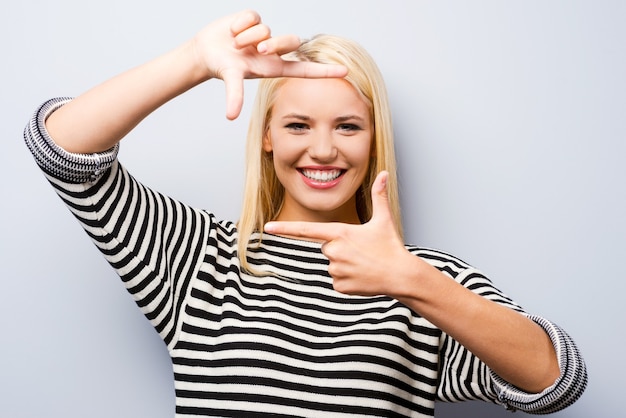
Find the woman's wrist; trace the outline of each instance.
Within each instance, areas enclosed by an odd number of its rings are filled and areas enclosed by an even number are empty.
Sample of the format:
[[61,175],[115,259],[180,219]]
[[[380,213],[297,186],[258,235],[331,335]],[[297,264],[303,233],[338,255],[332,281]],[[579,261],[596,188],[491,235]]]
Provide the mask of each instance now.
[[184,55],[184,59],[188,62],[188,73],[194,85],[200,84],[213,78],[215,78],[215,74],[211,70],[202,56],[198,39],[195,37],[183,44],[178,48],[180,53]]
[[[408,305],[417,306],[421,303],[426,303],[428,283],[428,275],[433,273],[433,267],[419,257],[407,251],[402,261],[394,263],[395,267],[398,271],[391,276],[396,278],[393,282],[392,287],[388,295],[397,299]],[[436,270],[435,273],[440,273]]]

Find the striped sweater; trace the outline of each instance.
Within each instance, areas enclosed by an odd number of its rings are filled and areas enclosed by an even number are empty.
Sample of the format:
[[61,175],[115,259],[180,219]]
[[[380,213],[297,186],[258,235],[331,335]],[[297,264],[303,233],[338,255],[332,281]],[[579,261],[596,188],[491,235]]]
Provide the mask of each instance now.
[[390,297],[356,297],[335,292],[327,271],[328,263],[317,243],[264,234],[253,236],[249,256],[251,264],[268,275],[252,277],[241,270],[236,248],[237,228],[232,222],[217,220],[211,213],[187,206],[149,189],[134,179],[117,160],[117,146],[105,153],[90,155],[68,153],[54,144],[45,131],[44,118],[70,99],[54,99],[40,107],[25,130],[25,141],[53,187],[124,282],[126,288],[166,344],[173,363],[176,397],[176,416],[314,416],[395,416],[432,417],[436,400],[455,401],[480,399],[537,414],[554,412],[574,402],[586,387],[586,368],[573,341],[560,327],[541,317],[530,315],[495,287],[484,275],[459,259],[438,251],[407,245],[407,249],[474,292],[528,316],[546,330],[555,346],[562,374],[553,385],[537,395],[525,393],[502,380],[468,350],[412,310]]

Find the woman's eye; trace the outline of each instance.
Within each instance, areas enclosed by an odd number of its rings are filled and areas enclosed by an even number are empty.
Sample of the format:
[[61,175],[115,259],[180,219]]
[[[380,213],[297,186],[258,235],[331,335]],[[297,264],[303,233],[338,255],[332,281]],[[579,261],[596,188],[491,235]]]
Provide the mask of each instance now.
[[357,125],[353,124],[339,124],[337,128],[338,130],[348,132],[352,132],[361,130],[361,127]]
[[286,125],[286,128],[289,130],[293,131],[297,131],[297,132],[306,130],[309,127],[306,125],[307,124],[294,122],[295,123],[290,123]]

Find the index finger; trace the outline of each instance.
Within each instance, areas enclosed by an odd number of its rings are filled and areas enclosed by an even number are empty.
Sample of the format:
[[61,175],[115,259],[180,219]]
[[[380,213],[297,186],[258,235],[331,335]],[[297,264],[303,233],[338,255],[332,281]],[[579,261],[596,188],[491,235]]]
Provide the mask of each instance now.
[[318,240],[326,242],[338,237],[338,228],[336,223],[321,223],[313,222],[291,221],[273,221],[265,224],[264,231],[272,234],[283,235],[307,239]]

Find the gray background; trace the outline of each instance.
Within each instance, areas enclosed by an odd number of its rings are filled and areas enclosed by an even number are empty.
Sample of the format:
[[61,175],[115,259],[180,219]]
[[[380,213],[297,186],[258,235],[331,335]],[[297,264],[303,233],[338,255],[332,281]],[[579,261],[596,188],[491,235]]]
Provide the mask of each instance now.
[[[623,262],[626,255],[625,121],[626,117],[625,1],[307,1],[214,1],[110,0],[105,2],[24,0],[4,3],[0,17],[2,105],[0,179],[2,201],[0,223],[1,290],[0,317],[0,417],[172,417],[174,400],[171,370],[165,348],[115,276],[37,170],[22,141],[22,130],[35,108],[49,96],[76,95],[100,81],[176,46],[214,18],[248,7],[258,9],[276,33],[297,33],[303,37],[326,31],[359,40],[378,61],[388,83],[394,114],[407,241],[450,251],[485,271],[500,287],[530,311],[558,322],[576,339],[589,365],[590,385],[580,401],[557,417],[621,417],[624,364]],[[247,83],[247,103],[240,121],[226,122],[223,84],[214,80],[171,102],[145,121],[123,144],[121,159],[143,182],[178,199],[235,220],[238,215],[243,168],[243,144],[255,82]],[[499,407],[477,403],[438,406],[437,417],[502,417],[510,415]]]

